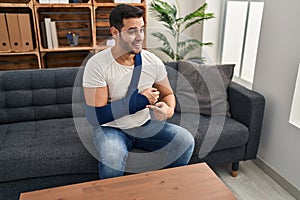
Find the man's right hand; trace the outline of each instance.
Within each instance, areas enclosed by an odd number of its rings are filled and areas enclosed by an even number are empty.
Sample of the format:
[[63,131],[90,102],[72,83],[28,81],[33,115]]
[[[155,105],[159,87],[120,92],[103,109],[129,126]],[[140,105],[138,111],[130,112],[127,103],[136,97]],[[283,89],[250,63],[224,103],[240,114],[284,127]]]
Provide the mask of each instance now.
[[139,94],[141,94],[147,97],[147,98],[151,105],[153,105],[158,101],[160,92],[155,88],[148,88],[144,90]]

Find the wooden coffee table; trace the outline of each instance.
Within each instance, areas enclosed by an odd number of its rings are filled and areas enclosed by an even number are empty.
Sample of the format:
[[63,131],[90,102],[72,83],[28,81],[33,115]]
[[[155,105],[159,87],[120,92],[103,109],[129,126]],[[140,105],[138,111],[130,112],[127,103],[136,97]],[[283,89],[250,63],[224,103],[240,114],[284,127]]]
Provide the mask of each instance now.
[[24,193],[21,193],[20,200],[198,200],[209,199],[214,200],[218,199],[227,200],[231,200],[236,199],[232,193],[225,185],[205,163],[191,165],[149,172],[101,180],[94,181],[71,185],[58,187],[42,190]]

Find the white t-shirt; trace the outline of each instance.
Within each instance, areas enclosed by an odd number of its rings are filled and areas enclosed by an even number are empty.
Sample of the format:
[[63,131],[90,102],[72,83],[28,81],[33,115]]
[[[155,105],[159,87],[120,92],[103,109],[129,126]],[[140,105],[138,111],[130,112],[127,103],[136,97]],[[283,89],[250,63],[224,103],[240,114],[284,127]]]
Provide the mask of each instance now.
[[[134,66],[125,66],[117,63],[113,56],[111,52],[111,47],[94,55],[86,64],[83,76],[83,87],[90,88],[103,87],[108,86],[108,101],[111,102],[122,98],[126,96],[133,72]],[[155,82],[162,81],[167,75],[165,66],[161,60],[156,56],[152,53],[146,50],[142,50],[141,54],[142,56],[142,70],[140,78],[138,85],[138,91],[140,92],[148,88],[151,88]],[[117,127],[123,129],[127,129],[140,126],[150,119],[149,111],[148,107],[131,115],[127,115],[108,123],[103,125],[106,126]]]

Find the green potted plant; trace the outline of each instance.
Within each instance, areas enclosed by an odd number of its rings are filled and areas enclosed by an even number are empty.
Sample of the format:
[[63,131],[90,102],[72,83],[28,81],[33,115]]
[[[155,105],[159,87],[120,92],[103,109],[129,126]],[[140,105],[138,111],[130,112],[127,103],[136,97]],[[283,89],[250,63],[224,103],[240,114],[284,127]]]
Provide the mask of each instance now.
[[[167,35],[160,32],[151,33],[151,35],[155,37],[162,42],[162,47],[157,48],[163,52],[174,61],[185,59],[194,59],[197,57],[193,57],[186,58],[188,53],[196,49],[205,45],[213,45],[210,42],[204,43],[196,39],[182,39],[181,34],[186,30],[193,26],[202,22],[208,19],[214,18],[214,13],[205,13],[206,7],[207,9],[207,4],[205,3],[194,11],[188,14],[184,17],[180,16],[180,9],[179,5],[178,0],[176,0],[176,5],[171,5],[161,0],[153,0],[150,2],[150,6],[149,10],[157,20],[161,21],[163,25],[167,28]],[[172,37],[168,37],[169,34]],[[200,56],[196,58],[201,58]],[[174,44],[173,46],[170,44]]]

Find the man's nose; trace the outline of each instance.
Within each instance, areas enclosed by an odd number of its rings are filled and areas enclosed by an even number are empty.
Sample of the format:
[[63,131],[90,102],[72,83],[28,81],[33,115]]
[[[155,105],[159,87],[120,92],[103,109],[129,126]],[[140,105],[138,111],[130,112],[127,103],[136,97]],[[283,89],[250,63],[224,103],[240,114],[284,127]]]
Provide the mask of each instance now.
[[144,32],[138,31],[136,33],[136,40],[143,40],[144,38]]

